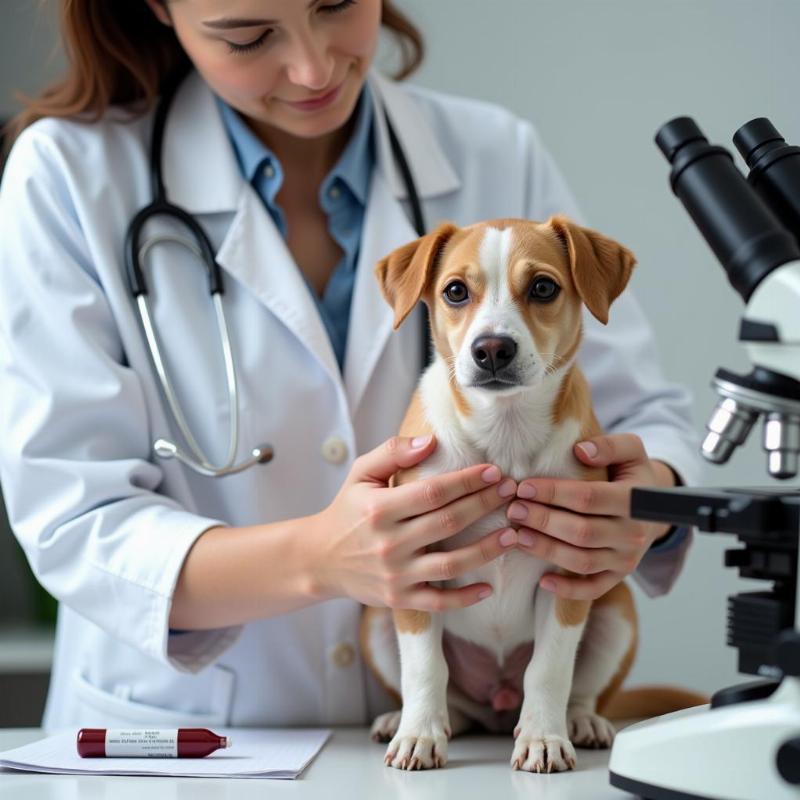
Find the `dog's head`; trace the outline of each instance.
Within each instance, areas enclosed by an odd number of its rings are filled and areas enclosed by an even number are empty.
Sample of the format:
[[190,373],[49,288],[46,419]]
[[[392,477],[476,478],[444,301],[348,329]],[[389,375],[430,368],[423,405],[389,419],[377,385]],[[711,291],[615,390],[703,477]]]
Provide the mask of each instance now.
[[447,361],[451,376],[463,390],[511,394],[538,385],[546,375],[571,362],[581,339],[581,308],[583,304],[605,325],[610,305],[626,286],[636,261],[631,251],[613,240],[557,214],[543,223],[516,219],[494,220],[461,228],[445,222],[432,232],[392,252],[377,264],[376,273],[383,295],[395,311],[394,328],[398,327],[421,298],[429,308],[433,340],[438,353]]

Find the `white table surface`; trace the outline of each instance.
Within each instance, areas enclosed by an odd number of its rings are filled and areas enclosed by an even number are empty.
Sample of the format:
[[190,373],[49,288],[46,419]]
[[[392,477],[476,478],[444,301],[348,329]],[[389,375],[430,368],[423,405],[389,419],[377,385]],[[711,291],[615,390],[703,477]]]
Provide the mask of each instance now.
[[[513,739],[505,736],[467,735],[450,740],[447,767],[437,770],[406,772],[384,766],[383,757],[386,745],[370,741],[367,728],[336,728],[325,746],[297,780],[52,775],[0,769],[0,797],[16,800],[73,800],[84,797],[99,800],[202,800],[285,797],[336,800],[366,798],[380,800],[441,800],[445,798],[496,800],[515,798],[542,800],[630,800],[634,796],[611,787],[608,780],[609,750],[577,749],[578,769],[570,772],[540,775],[515,771],[510,767]],[[39,728],[0,729],[0,752],[19,746],[45,736]]]

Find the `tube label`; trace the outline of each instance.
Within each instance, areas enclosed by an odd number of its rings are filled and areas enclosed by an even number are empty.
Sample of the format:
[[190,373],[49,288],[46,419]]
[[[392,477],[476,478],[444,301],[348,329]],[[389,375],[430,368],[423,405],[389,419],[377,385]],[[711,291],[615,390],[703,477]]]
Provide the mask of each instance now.
[[107,729],[105,740],[105,751],[106,757],[150,757],[163,758],[167,757],[178,758],[178,730],[139,730]]

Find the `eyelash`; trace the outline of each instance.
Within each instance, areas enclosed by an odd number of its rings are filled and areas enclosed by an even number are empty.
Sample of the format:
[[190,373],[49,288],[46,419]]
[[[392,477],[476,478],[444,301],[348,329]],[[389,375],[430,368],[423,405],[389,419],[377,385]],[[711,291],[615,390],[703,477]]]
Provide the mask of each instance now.
[[240,54],[247,53],[259,48],[271,31],[271,29],[267,29],[256,39],[249,43],[240,45],[230,42],[226,42],[231,53]]
[[[256,39],[250,43],[242,44],[235,44],[231,42],[226,42],[231,53],[240,54],[251,52],[259,48],[270,34],[273,29],[267,29]],[[340,13],[356,3],[358,0],[342,0],[338,3],[330,6],[323,6],[318,9],[321,13],[332,14]]]

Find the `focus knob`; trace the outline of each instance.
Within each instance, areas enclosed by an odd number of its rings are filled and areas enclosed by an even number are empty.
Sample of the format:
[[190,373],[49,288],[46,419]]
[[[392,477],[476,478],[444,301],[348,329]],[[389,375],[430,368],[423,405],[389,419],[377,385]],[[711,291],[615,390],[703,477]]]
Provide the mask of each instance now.
[[794,738],[783,743],[779,749],[776,759],[776,764],[778,771],[786,782],[796,785],[800,784],[800,738]]

